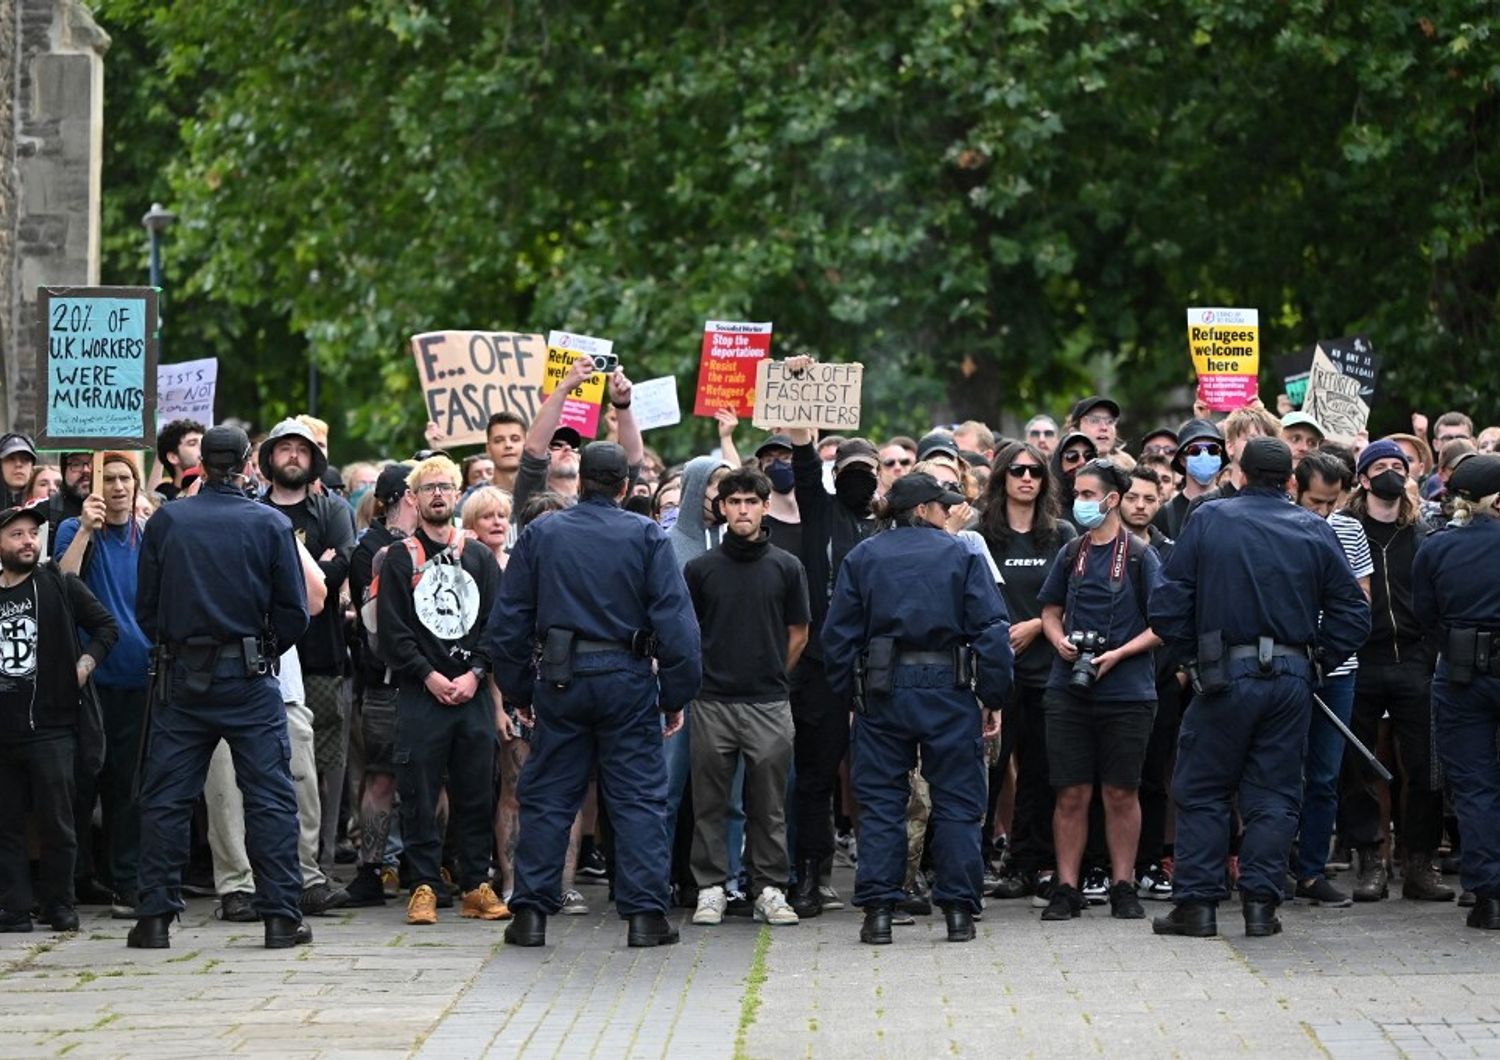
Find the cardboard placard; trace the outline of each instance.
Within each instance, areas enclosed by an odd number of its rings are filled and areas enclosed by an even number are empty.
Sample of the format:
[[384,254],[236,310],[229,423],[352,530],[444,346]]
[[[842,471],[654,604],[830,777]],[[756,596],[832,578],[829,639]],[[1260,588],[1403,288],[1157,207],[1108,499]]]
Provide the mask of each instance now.
[[1366,336],[1357,335],[1349,337],[1319,341],[1318,346],[1340,373],[1359,382],[1359,396],[1368,405],[1372,403],[1376,390],[1381,359],[1374,351],[1373,345]]
[[1198,399],[1214,411],[1232,411],[1243,407],[1258,395],[1259,345],[1258,309],[1199,307],[1187,309],[1188,336],[1190,351],[1198,379]]
[[720,409],[731,409],[741,417],[752,414],[754,409],[758,363],[769,357],[772,334],[772,322],[707,321],[705,325],[693,415],[713,417]]
[[484,443],[489,416],[502,411],[515,412],[531,423],[542,402],[541,390],[546,353],[543,335],[526,333],[458,330],[414,334],[411,345],[430,420],[437,424],[445,444],[458,446]]
[[166,424],[179,419],[193,420],[209,427],[215,425],[214,408],[218,367],[218,359],[212,357],[174,364],[157,366],[157,397],[156,420],[158,430]]
[[35,443],[39,450],[140,449],[155,446],[158,339],[158,293],[153,287],[40,287],[37,300],[40,379]]
[[[548,335],[542,397],[548,397],[565,378],[579,354],[602,356],[612,352],[612,340],[552,330]],[[564,402],[560,426],[574,427],[585,440],[597,437],[606,377],[601,373],[595,373],[585,382],[573,390]]]
[[1360,385],[1358,381],[1342,374],[1320,346],[1315,349],[1312,367],[1303,411],[1312,416],[1322,427],[1327,437],[1342,441],[1349,441],[1366,429],[1370,409],[1360,396]]
[[675,425],[681,422],[681,412],[678,398],[676,377],[669,376],[654,379],[635,384],[632,389],[631,408],[638,427],[642,432],[656,428]]
[[833,430],[843,434],[858,429],[861,413],[863,364],[857,363],[814,363],[797,375],[786,369],[786,362],[766,359],[758,362],[755,405],[752,423],[757,428]]

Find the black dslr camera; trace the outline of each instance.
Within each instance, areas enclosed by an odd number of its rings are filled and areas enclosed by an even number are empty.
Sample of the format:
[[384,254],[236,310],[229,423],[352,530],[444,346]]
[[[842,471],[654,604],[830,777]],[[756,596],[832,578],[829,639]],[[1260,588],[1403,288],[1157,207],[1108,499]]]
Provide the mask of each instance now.
[[1090,692],[1097,677],[1096,656],[1106,649],[1106,637],[1097,631],[1075,631],[1068,635],[1068,641],[1078,649],[1079,655],[1072,665],[1068,683],[1069,688],[1080,693]]

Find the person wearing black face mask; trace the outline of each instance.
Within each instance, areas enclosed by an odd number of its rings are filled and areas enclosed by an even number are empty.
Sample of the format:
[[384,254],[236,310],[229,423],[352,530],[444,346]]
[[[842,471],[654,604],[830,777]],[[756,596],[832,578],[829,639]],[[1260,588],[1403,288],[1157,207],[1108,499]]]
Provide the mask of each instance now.
[[786,434],[772,434],[756,449],[755,455],[761,470],[769,478],[772,488],[768,512],[762,523],[769,533],[771,544],[796,556],[800,555],[802,535],[801,518],[795,495],[795,477],[792,467],[792,441]]
[[[1430,690],[1432,662],[1421,624],[1413,607],[1413,563],[1422,541],[1436,529],[1424,520],[1406,487],[1409,465],[1405,452],[1395,442],[1383,438],[1365,447],[1357,461],[1358,484],[1347,509],[1365,529],[1375,570],[1371,577],[1372,631],[1366,644],[1360,649],[1351,729],[1368,746],[1373,746],[1381,718],[1388,713],[1402,760],[1404,792],[1391,791],[1393,801],[1399,794],[1400,845],[1408,852],[1402,886],[1403,898],[1448,902],[1455,893],[1440,881],[1432,863],[1442,830],[1442,793],[1433,787]],[[1338,832],[1358,852],[1358,876],[1352,892],[1356,901],[1377,901],[1389,895],[1388,873],[1381,851],[1380,778],[1353,756],[1346,753]]]

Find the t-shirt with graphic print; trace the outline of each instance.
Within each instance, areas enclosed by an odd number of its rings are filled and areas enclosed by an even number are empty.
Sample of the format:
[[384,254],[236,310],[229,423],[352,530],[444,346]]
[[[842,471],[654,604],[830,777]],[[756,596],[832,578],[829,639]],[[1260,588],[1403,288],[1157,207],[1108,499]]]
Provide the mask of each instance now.
[[36,679],[38,654],[37,648],[38,616],[37,588],[34,578],[28,578],[18,585],[8,588],[0,587],[0,713],[7,717],[24,718],[35,716],[38,687]]

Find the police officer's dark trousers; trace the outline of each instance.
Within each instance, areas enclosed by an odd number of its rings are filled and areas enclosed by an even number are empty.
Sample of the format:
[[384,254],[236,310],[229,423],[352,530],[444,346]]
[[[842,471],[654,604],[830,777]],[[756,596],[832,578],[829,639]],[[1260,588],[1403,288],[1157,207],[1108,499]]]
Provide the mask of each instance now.
[[1225,878],[1233,802],[1237,790],[1244,834],[1239,856],[1241,893],[1278,904],[1283,893],[1289,853],[1299,820],[1304,749],[1313,707],[1308,662],[1294,657],[1276,657],[1269,674],[1262,674],[1255,659],[1229,662],[1229,690],[1195,697],[1182,718],[1172,790],[1177,812],[1173,901],[1217,903],[1228,895]]
[[495,728],[493,704],[484,684],[470,701],[454,706],[439,704],[421,683],[402,680],[397,698],[394,762],[400,803],[401,831],[412,887],[424,884],[439,888],[443,840],[437,829],[436,813],[439,794],[446,778],[452,824],[458,855],[459,884],[464,893],[475,889],[487,879],[493,835]]
[[1496,742],[1500,726],[1500,677],[1477,675],[1469,685],[1457,685],[1448,680],[1446,663],[1441,663],[1432,690],[1438,751],[1449,782],[1463,840],[1461,852],[1461,880],[1463,887],[1481,897],[1500,897],[1500,763],[1497,759]]
[[936,666],[899,666],[894,670],[892,694],[867,696],[866,712],[856,715],[851,741],[850,783],[862,810],[854,902],[857,906],[892,904],[902,900],[907,856],[906,810],[910,794],[909,771],[915,767],[920,747],[923,776],[929,784],[932,808],[928,826],[928,842],[936,875],[931,898],[938,906],[979,912],[983,872],[980,835],[987,799],[981,712],[972,691],[954,688],[952,668]]
[[141,819],[138,914],[147,917],[181,912],[180,879],[189,854],[191,810],[203,787],[211,758],[220,738],[229,744],[245,810],[246,844],[257,887],[254,905],[259,915],[300,919],[301,876],[297,854],[298,823],[296,798],[290,771],[291,750],[281,692],[274,676],[245,677],[243,663],[237,658],[218,662],[209,691],[202,697],[190,697],[183,688],[185,674],[176,667],[171,701],[151,707],[150,738],[140,795]]
[[615,900],[619,916],[667,911],[670,852],[666,770],[656,682],[648,660],[623,652],[599,652],[575,656],[572,682],[561,689],[539,680],[534,699],[536,722],[532,750],[518,782],[520,833],[515,855],[515,887],[510,907],[554,914],[561,908],[561,877],[571,825],[584,797],[591,769],[597,759],[598,780],[615,839]]

